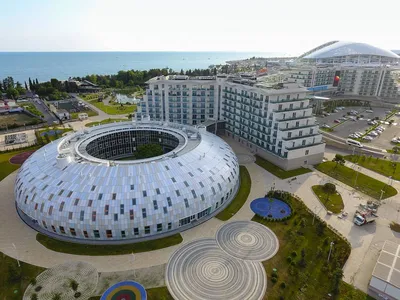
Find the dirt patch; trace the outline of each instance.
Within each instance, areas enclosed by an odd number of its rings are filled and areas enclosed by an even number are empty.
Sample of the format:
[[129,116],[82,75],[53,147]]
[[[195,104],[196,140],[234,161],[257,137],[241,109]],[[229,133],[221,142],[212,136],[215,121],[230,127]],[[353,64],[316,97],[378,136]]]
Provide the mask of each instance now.
[[22,164],[37,150],[30,150],[32,151],[27,151],[16,155],[9,159],[10,163],[15,164]]

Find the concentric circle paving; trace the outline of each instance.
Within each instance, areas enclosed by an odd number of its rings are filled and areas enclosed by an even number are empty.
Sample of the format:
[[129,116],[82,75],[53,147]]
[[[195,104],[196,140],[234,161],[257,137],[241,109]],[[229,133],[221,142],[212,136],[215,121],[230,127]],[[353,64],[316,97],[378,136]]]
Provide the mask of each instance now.
[[[98,271],[91,265],[84,262],[69,262],[46,270],[37,276],[35,286],[29,285],[24,294],[23,300],[27,300],[31,299],[32,294],[36,293],[39,300],[52,300],[55,294],[59,294],[61,300],[66,300],[75,299],[74,295],[75,291],[70,287],[72,279],[78,283],[77,292],[81,293],[80,297],[76,299],[87,299],[91,297],[96,288],[98,281]],[[42,288],[38,291],[34,291],[38,286]]]
[[177,300],[184,300],[188,299],[193,300],[238,300],[249,299],[253,300],[262,299],[265,293],[267,284],[265,271],[261,263],[257,262],[245,261],[236,259],[224,253],[218,246],[214,239],[200,239],[185,244],[173,253],[169,260],[166,270],[166,284],[171,295]]
[[216,241],[221,249],[229,255],[239,259],[255,261],[264,261],[274,256],[278,250],[279,246],[279,242],[275,234],[267,227],[258,223],[250,221],[237,221],[233,222],[230,222],[220,227],[216,234]]

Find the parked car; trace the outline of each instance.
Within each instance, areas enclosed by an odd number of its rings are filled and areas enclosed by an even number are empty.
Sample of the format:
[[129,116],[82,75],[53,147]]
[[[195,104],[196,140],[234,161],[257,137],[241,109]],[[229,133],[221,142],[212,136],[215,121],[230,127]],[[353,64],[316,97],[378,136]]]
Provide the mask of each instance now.
[[385,111],[386,114],[389,114],[393,111],[388,110]]
[[335,118],[334,123],[341,123],[341,120],[337,119],[336,120]]
[[391,142],[394,143],[399,143],[400,142],[400,138],[398,137],[396,137],[392,139]]
[[373,110],[367,110],[364,112],[369,113],[373,113]]
[[378,133],[376,131],[372,131],[367,134],[370,136],[374,136],[374,137],[378,136]]
[[325,128],[331,128],[328,124],[324,124],[320,127]]
[[373,137],[369,136],[364,136],[362,139],[366,141],[372,141],[373,139]]
[[339,112],[339,111],[340,110],[336,109],[332,112],[336,113]]

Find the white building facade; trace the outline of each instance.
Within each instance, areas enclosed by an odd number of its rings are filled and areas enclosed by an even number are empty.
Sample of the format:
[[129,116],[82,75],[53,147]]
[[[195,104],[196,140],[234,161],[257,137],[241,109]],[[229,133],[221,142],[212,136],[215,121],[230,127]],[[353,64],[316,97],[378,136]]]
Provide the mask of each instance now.
[[321,162],[325,145],[318,131],[318,127],[307,96],[307,89],[297,83],[266,83],[246,79],[217,77],[219,78],[190,78],[186,76],[171,76],[155,78],[148,82],[148,88],[139,109],[139,115],[146,115],[153,119],[195,125],[210,119],[225,121],[225,134],[249,148],[255,153],[284,169],[292,169]]

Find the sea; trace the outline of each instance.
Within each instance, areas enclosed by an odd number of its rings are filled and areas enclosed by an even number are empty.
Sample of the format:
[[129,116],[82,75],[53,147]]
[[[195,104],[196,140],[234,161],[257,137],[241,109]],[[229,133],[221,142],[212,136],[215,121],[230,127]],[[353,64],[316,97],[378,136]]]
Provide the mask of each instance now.
[[211,65],[223,64],[227,61],[242,59],[253,57],[269,57],[282,56],[282,53],[238,52],[0,52],[0,80],[8,76],[12,76],[14,81],[27,82],[29,78],[33,79],[37,78],[39,82],[47,81],[54,77],[60,80],[64,80],[70,77],[81,77],[93,74],[115,74],[121,70],[146,70],[154,68],[170,68],[176,71],[192,69],[201,69],[209,67]]

